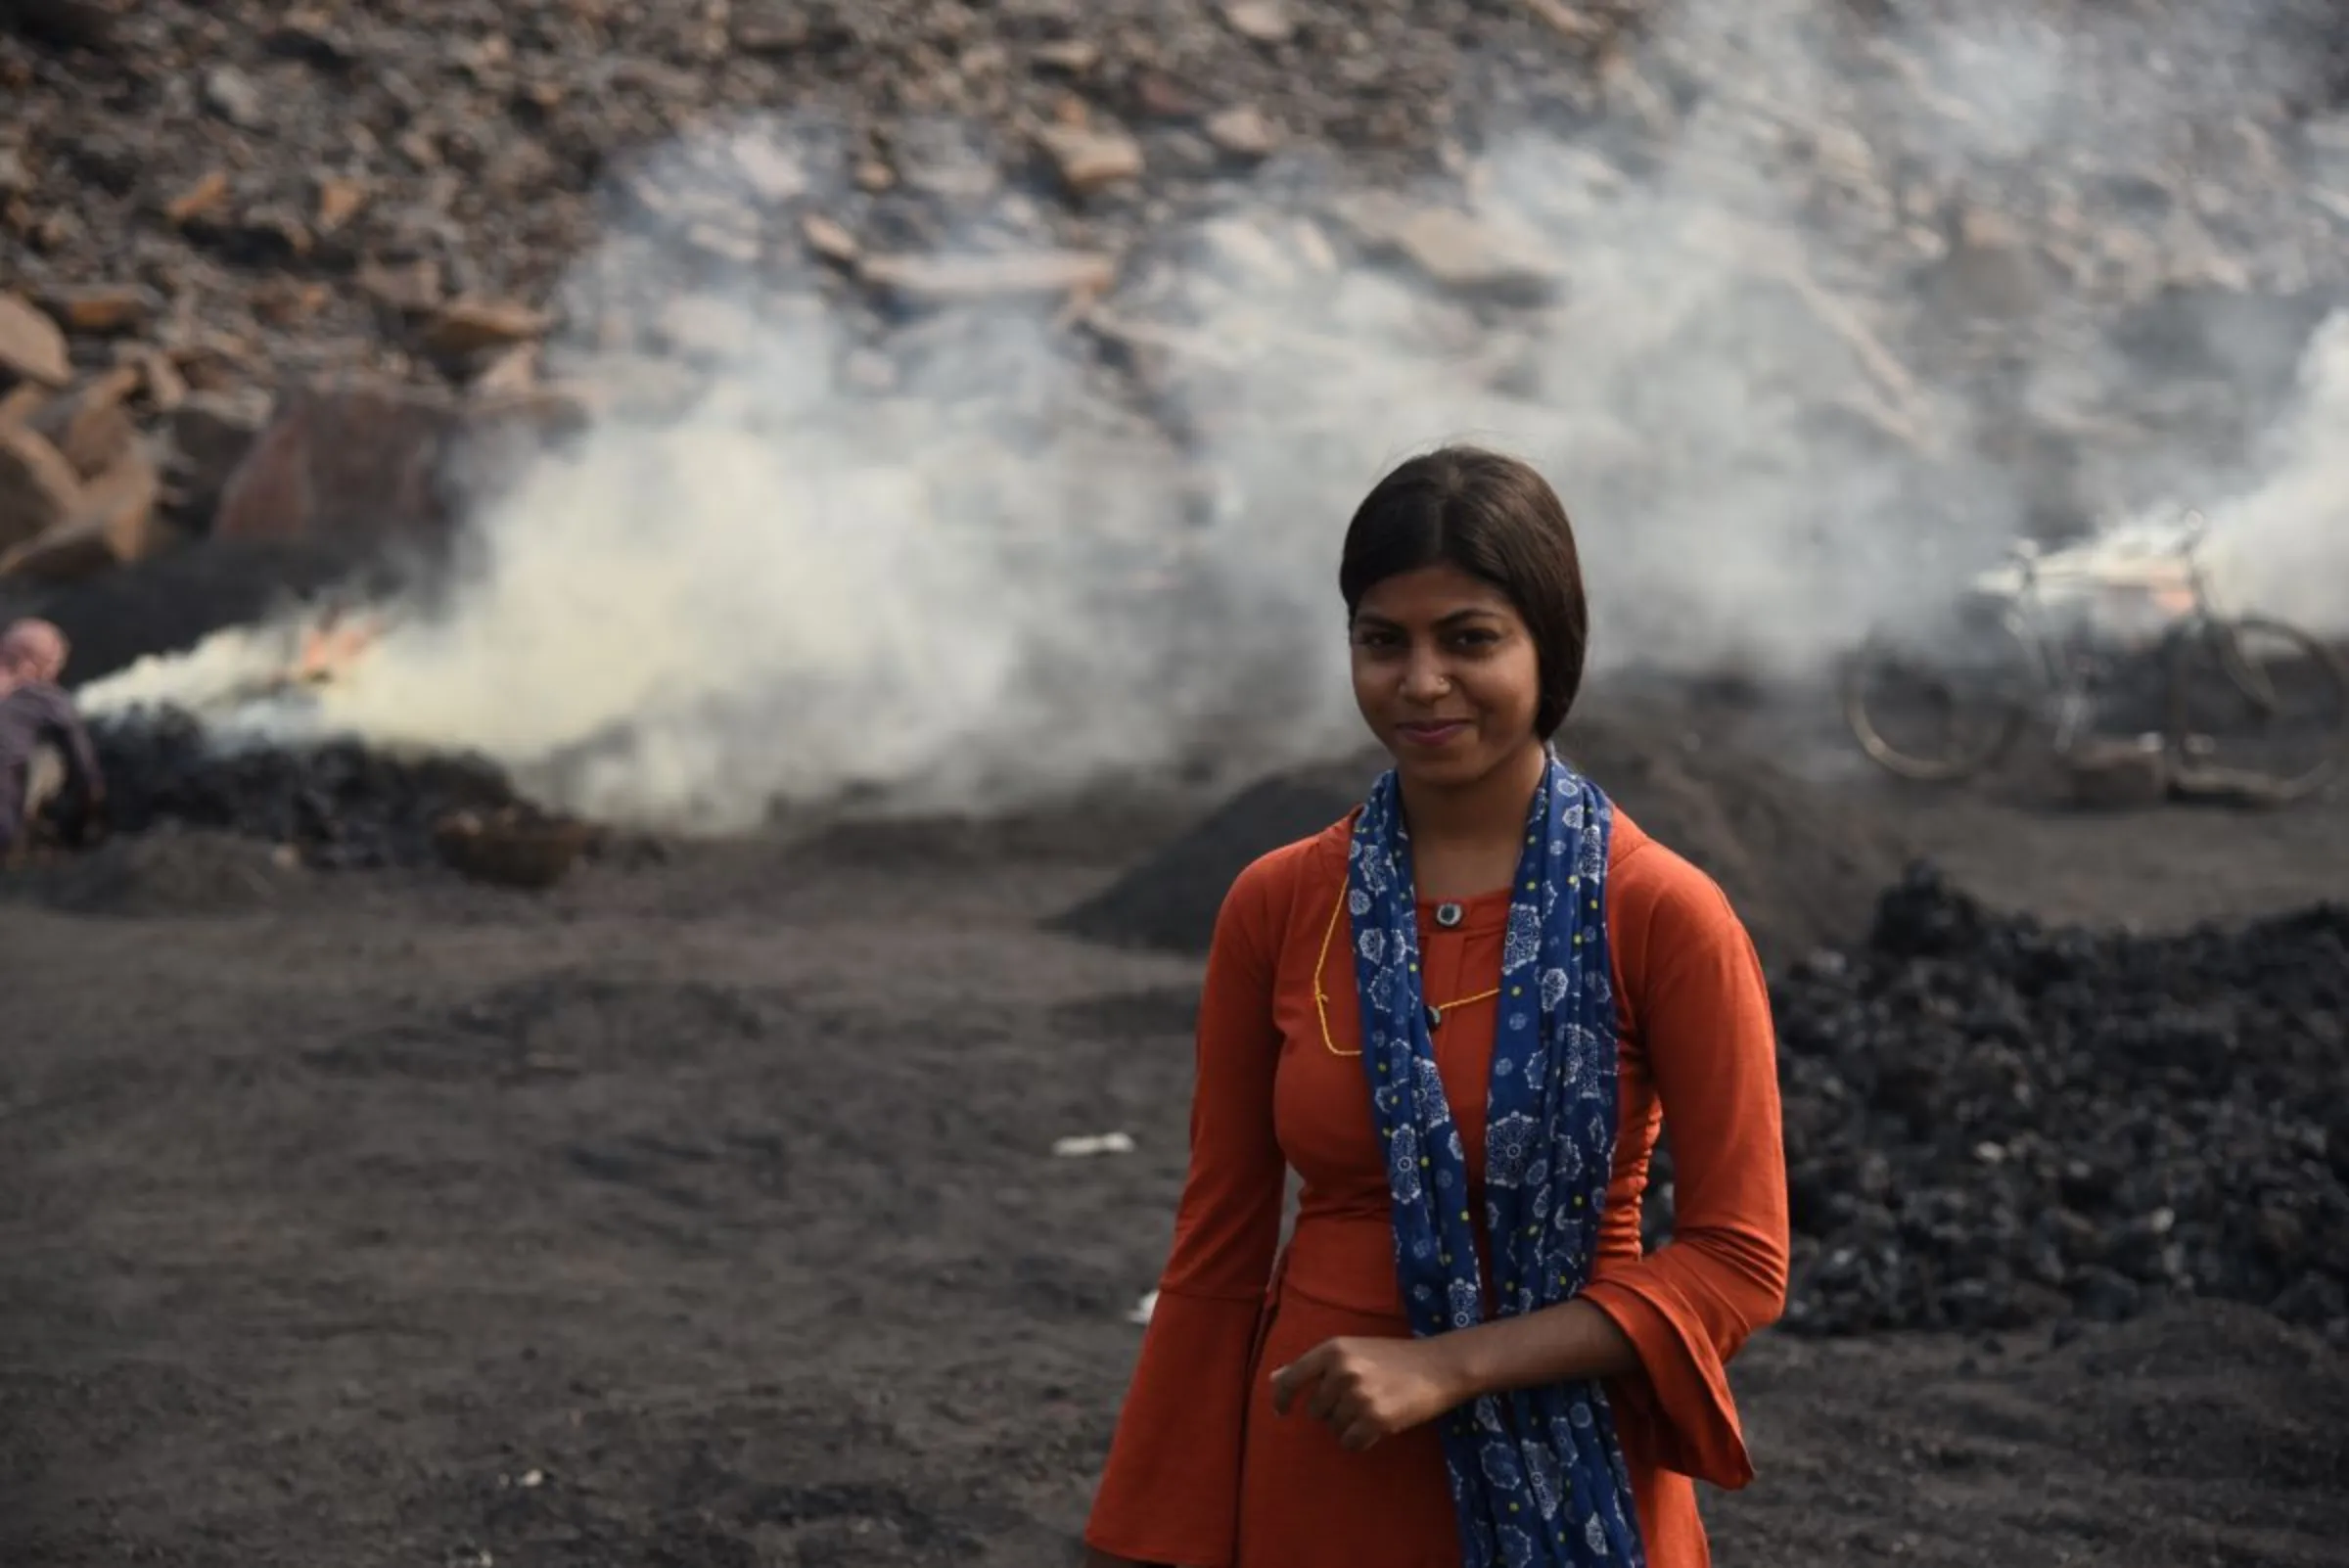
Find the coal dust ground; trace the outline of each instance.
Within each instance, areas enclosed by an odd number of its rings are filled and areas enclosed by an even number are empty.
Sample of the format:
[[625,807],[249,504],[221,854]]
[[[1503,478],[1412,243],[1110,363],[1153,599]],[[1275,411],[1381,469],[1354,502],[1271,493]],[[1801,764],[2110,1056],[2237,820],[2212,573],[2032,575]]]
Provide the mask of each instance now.
[[[791,844],[688,846],[657,864],[592,865],[547,897],[502,894],[426,868],[317,874],[250,842],[198,834],[124,840],[0,893],[6,1049],[0,1052],[0,1563],[384,1567],[1068,1563],[1140,1331],[1124,1319],[1160,1264],[1183,1160],[1195,958],[1088,944],[1048,928],[1183,830],[1192,815],[1146,804],[990,830],[872,828]],[[2205,1301],[2071,1335],[1761,1337],[1733,1368],[1760,1479],[1705,1502],[1721,1563],[2336,1566],[2349,1534],[2349,1359],[2254,1308]],[[1849,784],[1819,798],[2000,903],[2061,918],[2165,926],[2298,906],[2342,890],[2349,804],[2263,815],[2182,808],[2093,818]],[[1134,1153],[1055,1159],[1056,1137],[1127,1130]]]

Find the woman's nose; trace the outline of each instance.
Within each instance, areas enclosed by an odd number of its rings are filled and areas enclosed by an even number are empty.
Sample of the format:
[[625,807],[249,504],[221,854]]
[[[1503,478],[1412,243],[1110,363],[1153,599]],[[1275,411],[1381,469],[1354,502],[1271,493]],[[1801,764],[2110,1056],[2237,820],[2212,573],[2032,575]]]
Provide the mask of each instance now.
[[1404,695],[1414,700],[1427,701],[1441,695],[1451,683],[1438,651],[1433,649],[1414,649],[1405,661],[1403,683]]

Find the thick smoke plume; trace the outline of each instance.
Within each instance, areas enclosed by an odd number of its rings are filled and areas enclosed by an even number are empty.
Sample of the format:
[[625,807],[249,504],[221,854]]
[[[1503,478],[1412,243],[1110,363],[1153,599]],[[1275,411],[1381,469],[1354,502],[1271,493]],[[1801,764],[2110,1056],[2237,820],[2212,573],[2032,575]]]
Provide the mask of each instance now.
[[2219,547],[2217,565],[2227,594],[2234,605],[2278,615],[2337,641],[2349,641],[2349,314],[2327,317],[2300,363],[2295,406],[2261,447],[2263,477],[2248,489],[2216,502],[2209,509]]
[[[353,730],[385,741],[481,748],[564,804],[611,817],[736,829],[787,804],[863,795],[917,806],[990,806],[1128,771],[1259,767],[1353,740],[1333,563],[1346,515],[1387,465],[1447,438],[1497,443],[1539,462],[1576,514],[1595,602],[1594,670],[1814,672],[1872,622],[1937,598],[2018,532],[2048,522],[2050,480],[2001,440],[2029,422],[2093,430],[2148,378],[2106,346],[2072,292],[2144,267],[2192,288],[2230,267],[2213,234],[2290,234],[2311,220],[2294,179],[2236,185],[2216,213],[2198,185],[2270,154],[2196,141],[2191,115],[2291,92],[2296,65],[2251,9],[2214,6],[2189,38],[2104,23],[2060,31],[1985,12],[1881,33],[1852,26],[1831,3],[1695,4],[1611,69],[1593,127],[1501,134],[1443,189],[1368,195],[1304,162],[1269,169],[1226,204],[1124,258],[1120,287],[1082,323],[1049,308],[960,307],[878,336],[808,290],[693,271],[691,222],[801,191],[818,211],[842,160],[824,135],[767,122],[706,129],[636,178],[669,195],[658,216],[639,206],[578,268],[558,373],[624,394],[580,442],[546,456],[477,508],[478,570],[446,605],[404,619],[347,678],[298,709],[247,710],[246,729]],[[2077,527],[2175,500],[2222,514],[2251,582],[2285,612],[2341,623],[2342,530],[2326,470],[2349,406],[2340,329],[2314,346],[2299,405],[2255,468],[2162,438],[2159,462],[2073,457],[2056,486]],[[214,648],[182,666],[133,670],[92,696],[101,705],[173,693],[239,657]],[[2224,346],[2246,375],[2281,382],[2299,340]],[[1154,406],[1134,410],[1105,392],[1101,354],[1139,365]],[[2222,289],[2293,289],[2288,244],[2279,277],[2221,276]],[[677,360],[702,379],[656,407]],[[2158,220],[2107,219],[2134,190]],[[998,245],[982,219],[949,252]],[[1441,206],[1472,223],[1413,223]]]

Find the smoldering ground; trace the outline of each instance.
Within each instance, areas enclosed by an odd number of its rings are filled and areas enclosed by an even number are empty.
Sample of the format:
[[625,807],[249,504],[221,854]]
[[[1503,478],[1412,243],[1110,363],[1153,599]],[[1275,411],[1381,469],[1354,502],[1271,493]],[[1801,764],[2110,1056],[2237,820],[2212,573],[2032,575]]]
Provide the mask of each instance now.
[[[746,210],[823,211],[852,201],[847,152],[831,127],[774,118],[708,126],[632,167],[604,244],[576,267],[553,373],[612,394],[593,428],[476,499],[471,575],[447,602],[400,621],[369,659],[305,706],[218,714],[224,733],[326,734],[486,752],[559,804],[613,818],[723,830],[849,792],[913,807],[989,807],[1169,765],[1268,767],[1351,738],[1331,561],[1348,509],[1386,465],[1445,438],[1521,451],[1556,479],[1578,522],[1596,605],[1594,669],[1809,676],[1871,623],[1935,602],[2019,531],[2093,530],[2184,502],[2212,511],[2241,593],[2302,618],[2349,623],[2328,590],[2349,564],[2332,483],[2342,334],[2311,332],[2338,281],[2323,180],[2345,167],[2338,121],[2308,121],[2287,141],[2243,106],[2299,102],[2319,67],[2283,4],[2207,7],[2189,26],[1972,7],[1864,28],[1831,3],[1683,5],[1609,76],[1604,110],[1572,130],[1521,124],[1457,155],[1451,176],[1406,192],[1368,192],[1312,158],[1281,159],[1120,255],[1117,288],[1080,312],[1057,300],[911,311],[871,301],[818,266],[713,261],[708,230]],[[104,682],[92,705],[188,696],[247,656],[231,643]],[[1018,186],[967,202],[946,255],[1011,250]]]

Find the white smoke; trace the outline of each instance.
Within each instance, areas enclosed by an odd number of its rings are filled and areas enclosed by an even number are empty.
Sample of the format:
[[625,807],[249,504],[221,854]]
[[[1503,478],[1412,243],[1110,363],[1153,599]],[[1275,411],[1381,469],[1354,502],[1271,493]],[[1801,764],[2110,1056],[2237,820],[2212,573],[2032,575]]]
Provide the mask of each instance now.
[[2319,329],[2300,364],[2297,400],[2264,447],[2264,476],[2251,489],[2210,503],[2211,554],[2230,609],[2255,611],[2281,618],[2326,637],[2349,640],[2349,314],[2335,313]]
[[[2074,348],[2056,282],[2205,257],[2212,244],[2191,201],[2173,206],[2158,254],[2052,208],[2180,128],[2161,108],[2266,91],[2272,51],[2206,49],[2199,76],[2130,32],[2065,33],[1985,14],[1854,42],[1827,0],[1713,0],[1611,69],[1605,120],[1580,137],[1520,130],[1484,151],[1461,188],[1368,196],[1279,169],[1124,261],[1118,289],[1082,323],[1057,304],[949,310],[900,336],[896,388],[878,395],[853,323],[809,291],[696,272],[708,226],[741,218],[740,189],[824,194],[842,172],[837,140],[760,123],[713,126],[670,151],[647,177],[668,195],[661,220],[619,231],[579,267],[582,299],[654,300],[670,352],[697,361],[708,389],[659,412],[614,410],[480,506],[480,570],[444,608],[404,619],[346,678],[296,704],[245,710],[245,727],[483,750],[561,804],[605,816],[725,830],[753,824],[773,805],[866,792],[914,806],[982,806],[1172,764],[1256,768],[1354,739],[1333,574],[1340,531],[1357,499],[1397,458],[1455,437],[1517,450],[1552,476],[1576,518],[1594,600],[1594,669],[1810,671],[1878,619],[1938,597],[2025,524],[2026,480],[1975,443],[2008,409],[1917,368],[1917,355],[2020,359],[2004,384],[2035,409],[2071,413],[2112,391],[2118,372]],[[2349,397],[2341,369],[2316,370],[2275,482],[2225,511],[2274,591],[2305,590],[2341,548],[2322,463]],[[615,312],[576,311],[563,374],[637,393],[656,373]],[[189,694],[196,672],[238,662],[217,648],[94,688],[93,706]],[[2062,243],[1990,250],[1953,231],[1952,204],[2004,207]],[[1089,360],[1099,345],[1144,365],[1160,419],[1120,412]],[[2200,42],[2259,40],[2248,12],[2217,8]],[[999,246],[978,221],[948,251]]]

